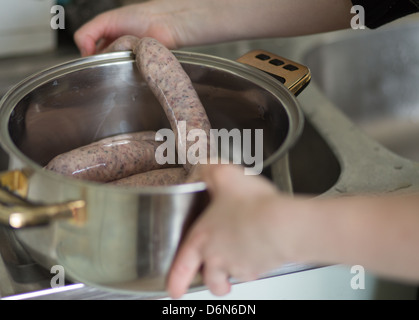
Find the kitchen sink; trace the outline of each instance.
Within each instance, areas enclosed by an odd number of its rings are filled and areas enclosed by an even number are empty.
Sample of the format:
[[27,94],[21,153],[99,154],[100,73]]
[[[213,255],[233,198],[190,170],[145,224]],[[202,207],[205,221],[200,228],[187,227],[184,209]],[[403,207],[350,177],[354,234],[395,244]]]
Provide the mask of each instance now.
[[322,194],[331,188],[337,181],[340,175],[341,171],[340,165],[334,152],[309,121],[306,121],[302,135],[294,147],[290,152],[289,157],[291,176],[293,187],[293,192],[298,193],[316,195]]
[[419,160],[419,91],[419,24],[417,19],[409,23],[376,30],[356,31],[349,32],[335,40],[331,40],[316,46],[305,55],[305,62],[312,71],[313,81],[328,99],[368,135],[390,150],[404,157],[417,161]]

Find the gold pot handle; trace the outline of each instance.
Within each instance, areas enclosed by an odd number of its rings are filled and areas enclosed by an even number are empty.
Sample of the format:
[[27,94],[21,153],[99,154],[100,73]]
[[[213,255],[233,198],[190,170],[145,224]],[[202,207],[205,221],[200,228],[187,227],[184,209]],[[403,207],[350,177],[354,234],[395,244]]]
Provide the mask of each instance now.
[[75,218],[75,221],[80,222],[85,221],[85,201],[81,200],[72,201],[56,204],[40,204],[31,202],[25,199],[27,192],[27,179],[24,173],[18,170],[0,173],[0,224],[9,226],[15,228],[22,228],[30,226],[37,226],[47,224],[54,220],[61,218]]
[[296,96],[308,85],[311,79],[311,74],[309,68],[301,64],[266,51],[262,50],[252,50],[236,60],[237,61],[257,68],[269,74],[281,82]]

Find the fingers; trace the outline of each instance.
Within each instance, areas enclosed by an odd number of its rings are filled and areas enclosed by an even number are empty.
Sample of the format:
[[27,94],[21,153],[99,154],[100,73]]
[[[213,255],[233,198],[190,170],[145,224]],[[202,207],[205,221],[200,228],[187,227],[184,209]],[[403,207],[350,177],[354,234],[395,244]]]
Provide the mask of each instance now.
[[104,49],[119,37],[129,35],[133,35],[139,38],[148,36],[156,39],[170,49],[174,49],[178,47],[178,43],[182,42],[178,36],[176,30],[183,30],[184,19],[172,19],[172,12],[177,10],[171,10],[176,6],[169,1],[147,1],[137,4],[129,5],[105,12],[97,16],[85,24],[78,30],[74,33],[74,40],[82,56],[88,56],[99,52]]
[[[194,278],[204,261],[202,254],[202,247],[206,242],[205,237],[202,233],[197,236],[189,236],[182,245],[173,263],[168,277],[167,288],[170,296],[175,299],[178,299],[186,293]],[[205,284],[214,295],[224,295],[230,292],[231,286],[228,273],[219,265],[215,259],[211,259],[204,267],[203,278]]]
[[183,243],[174,260],[168,277],[167,288],[169,294],[172,298],[177,299],[186,293],[196,274],[197,274],[202,263],[202,259],[199,248],[193,241],[186,239],[184,244]]
[[206,165],[200,166],[199,170],[199,174],[202,180],[206,183],[208,191],[212,194],[218,193],[222,194],[228,189],[233,188],[237,188],[238,179],[242,178],[244,174],[244,168],[238,165],[224,164],[216,164],[212,165]]
[[79,29],[78,29],[74,35],[74,40],[82,55],[83,56],[91,55],[101,51],[118,38],[125,35],[129,35],[134,33],[134,30],[143,28],[141,23],[133,23],[136,19],[136,14],[135,7],[131,6],[124,7],[108,11],[100,14],[85,24]]
[[[224,295],[230,292],[231,286],[229,279],[229,275],[218,261],[207,247],[209,237],[204,228],[203,229],[202,220],[194,224],[181,246],[173,262],[168,279],[167,288],[169,293],[172,298],[179,298],[186,293],[193,279],[204,263],[203,275],[205,284],[214,295]],[[220,192],[219,190],[226,178],[228,180],[235,175],[242,175],[243,171],[240,166],[214,165],[201,165],[197,171],[200,176],[207,182],[210,193]],[[214,210],[213,205],[210,205],[205,212],[202,213],[202,217],[206,215],[208,211]]]
[[82,56],[86,56],[91,55],[96,53],[96,46],[102,38],[106,36],[105,29],[102,27],[108,25],[109,21],[109,13],[99,15],[95,18],[88,22],[75,32],[74,36],[74,40]]
[[[225,295],[230,291],[231,285],[229,281],[230,277],[240,281],[247,281],[256,279],[258,274],[265,271],[271,262],[266,260],[266,250],[260,250],[260,242],[264,245],[271,234],[276,232],[276,228],[271,228],[273,211],[270,206],[264,207],[266,203],[271,203],[277,196],[276,189],[263,178],[252,176],[246,176],[242,166],[227,164],[200,165],[196,174],[206,183],[211,199],[210,204],[194,223],[181,246],[172,267],[168,282],[170,295],[177,298],[186,292],[195,274],[203,266],[203,282],[214,295]],[[261,209],[265,207],[263,215],[258,214],[258,209]]]
[[203,274],[204,282],[208,288],[214,295],[221,296],[225,295],[229,293],[231,289],[231,285],[229,281],[229,276],[222,268],[212,267],[207,264],[204,268]]

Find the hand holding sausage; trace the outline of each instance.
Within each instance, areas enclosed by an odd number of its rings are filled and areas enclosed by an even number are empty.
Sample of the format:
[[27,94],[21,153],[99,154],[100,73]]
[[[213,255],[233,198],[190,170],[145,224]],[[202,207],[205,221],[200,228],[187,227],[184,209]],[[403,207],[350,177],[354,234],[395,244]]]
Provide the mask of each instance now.
[[[185,13],[190,12],[191,16],[197,18],[197,14],[192,14],[200,6],[202,1],[197,1],[183,0],[179,1],[165,0],[157,0],[126,6],[103,13],[94,18],[79,29],[73,37],[83,56],[91,55],[100,52],[114,41],[124,35],[133,35],[140,38],[146,36],[153,37],[157,39],[169,48],[176,48],[182,45],[184,38],[189,37],[182,32],[186,21],[183,17]],[[202,19],[203,12],[199,15]]]
[[[171,49],[237,40],[260,38],[295,36],[310,33],[321,32],[350,27],[350,21],[352,17],[350,10],[352,4],[350,0],[333,1],[329,0],[310,1],[300,0],[228,0],[153,0],[119,8],[101,14],[80,28],[74,35],[75,42],[83,56],[91,55],[101,51],[116,39],[124,35],[133,35],[140,38],[145,37],[152,37]],[[326,11],[329,19],[323,19]]]

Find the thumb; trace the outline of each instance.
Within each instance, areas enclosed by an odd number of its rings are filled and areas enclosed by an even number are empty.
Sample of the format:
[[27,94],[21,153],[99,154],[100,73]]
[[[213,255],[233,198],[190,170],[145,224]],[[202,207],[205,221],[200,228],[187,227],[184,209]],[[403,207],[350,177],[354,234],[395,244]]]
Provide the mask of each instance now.
[[244,167],[239,165],[227,164],[213,164],[201,166],[200,171],[201,178],[203,182],[205,182],[208,190],[211,195],[224,193],[232,189],[234,190],[243,178],[244,174]]

